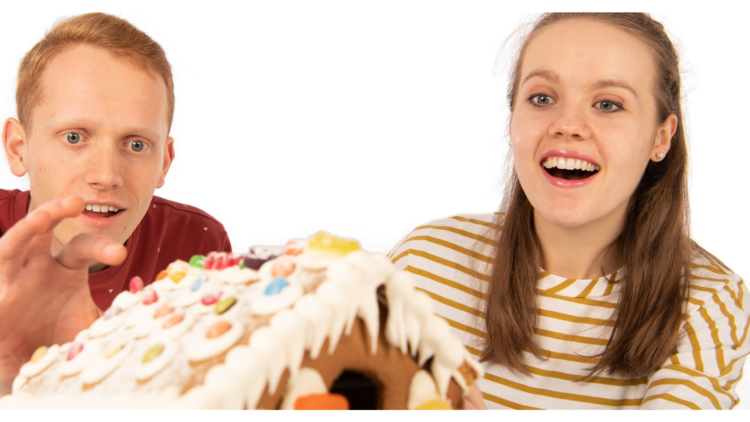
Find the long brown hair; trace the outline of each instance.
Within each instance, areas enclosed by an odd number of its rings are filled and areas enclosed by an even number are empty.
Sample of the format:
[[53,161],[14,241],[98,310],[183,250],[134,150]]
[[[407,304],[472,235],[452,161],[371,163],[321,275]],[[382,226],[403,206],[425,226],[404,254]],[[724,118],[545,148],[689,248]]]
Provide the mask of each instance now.
[[[515,105],[523,56],[530,42],[539,30],[557,22],[570,19],[590,19],[613,25],[628,32],[644,42],[650,48],[656,70],[654,92],[659,122],[664,122],[671,113],[677,117],[678,125],[672,138],[669,153],[661,162],[649,162],[639,184],[629,201],[622,233],[609,250],[620,251],[627,271],[622,279],[618,302],[611,318],[614,324],[607,346],[589,375],[604,371],[627,377],[640,377],[655,371],[669,355],[676,341],[688,292],[686,278],[691,250],[687,180],[687,148],[682,119],[679,62],[675,49],[661,24],[644,13],[549,13],[541,16],[523,42],[513,67],[507,94],[512,114]],[[507,178],[504,199],[495,225],[498,233],[487,295],[486,317],[487,339],[484,345],[482,360],[503,364],[511,370],[529,374],[523,363],[524,350],[541,359],[542,351],[533,339],[538,318],[536,289],[541,263],[541,248],[534,228],[533,209],[511,167],[512,174]]]

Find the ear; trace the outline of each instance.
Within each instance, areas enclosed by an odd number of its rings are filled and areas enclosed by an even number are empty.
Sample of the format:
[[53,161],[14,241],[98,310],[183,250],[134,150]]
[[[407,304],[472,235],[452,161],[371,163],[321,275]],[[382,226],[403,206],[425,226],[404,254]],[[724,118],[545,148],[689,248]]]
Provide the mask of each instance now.
[[20,177],[27,173],[27,167],[28,161],[26,155],[27,154],[25,130],[19,121],[13,118],[8,118],[5,122],[3,129],[2,136],[3,143],[7,159],[11,170],[14,175]]
[[171,165],[175,157],[174,144],[174,140],[172,137],[168,137],[165,146],[163,162],[163,165],[159,180],[155,188],[160,188],[164,185],[166,176]]
[[658,128],[651,153],[650,157],[652,161],[657,162],[662,161],[668,152],[671,146],[671,139],[676,131],[678,123],[676,115],[670,114],[662,125]]

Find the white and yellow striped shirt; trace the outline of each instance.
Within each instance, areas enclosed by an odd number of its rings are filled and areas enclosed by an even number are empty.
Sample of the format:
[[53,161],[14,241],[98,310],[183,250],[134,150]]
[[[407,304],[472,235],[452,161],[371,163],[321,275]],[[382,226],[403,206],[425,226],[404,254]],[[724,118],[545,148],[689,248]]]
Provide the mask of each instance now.
[[[745,357],[750,351],[748,328],[750,324],[750,295],[740,277],[705,257],[696,257],[691,264],[692,276],[687,319],[680,331],[674,354],[667,359],[659,370],[641,379],[625,379],[606,374],[580,381],[605,347],[612,328],[610,318],[618,299],[620,283],[611,283],[603,278],[588,280],[567,279],[543,272],[539,281],[537,333],[534,338],[547,358],[541,360],[527,354],[524,361],[531,375],[515,374],[498,364],[484,363],[486,376],[478,382],[488,408],[506,408],[521,409],[544,408],[560,409],[571,408],[616,409],[657,408],[730,409],[738,403],[735,387],[741,378]],[[428,294],[433,300],[436,313],[446,319],[471,353],[479,357],[485,335],[484,300],[491,264],[492,240],[485,235],[492,226],[493,214],[455,216],[418,227],[388,254],[396,266],[411,273],[418,289]],[[619,279],[616,273],[609,278]]]

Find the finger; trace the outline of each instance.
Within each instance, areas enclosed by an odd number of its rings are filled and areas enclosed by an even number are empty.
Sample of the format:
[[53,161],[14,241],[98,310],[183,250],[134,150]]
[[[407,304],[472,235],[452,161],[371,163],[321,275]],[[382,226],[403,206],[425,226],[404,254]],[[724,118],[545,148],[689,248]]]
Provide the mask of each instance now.
[[23,219],[19,221],[4,234],[0,239],[0,261],[3,272],[8,272],[15,273],[23,263],[28,248],[35,237],[46,232],[51,224],[51,217],[49,213],[43,210],[39,210],[28,215]]
[[82,269],[88,267],[96,262],[99,262],[109,266],[118,265],[124,261],[127,254],[125,247],[109,239],[94,235],[88,234],[79,234],[68,243],[63,248],[55,258],[61,265],[70,269]]
[[52,231],[61,221],[67,218],[71,218],[76,217],[82,213],[85,208],[85,202],[79,197],[65,197],[57,200],[50,201],[39,206],[34,212],[41,210],[48,212],[51,218],[51,223],[47,231]]

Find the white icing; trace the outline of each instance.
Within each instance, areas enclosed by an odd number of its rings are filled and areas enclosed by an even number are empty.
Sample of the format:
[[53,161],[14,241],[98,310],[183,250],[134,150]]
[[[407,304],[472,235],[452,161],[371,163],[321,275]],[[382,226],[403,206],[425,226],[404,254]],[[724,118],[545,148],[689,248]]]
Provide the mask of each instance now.
[[98,319],[93,323],[89,329],[88,335],[93,338],[100,337],[104,336],[114,331],[125,323],[126,317],[124,313],[120,313],[107,319],[103,316]]
[[283,342],[283,350],[286,355],[285,360],[290,371],[291,378],[295,378],[303,358],[305,350],[305,336],[300,334],[303,333],[307,323],[304,317],[300,314],[292,310],[282,310],[273,316],[270,322],[270,327],[274,330],[274,334]]
[[196,330],[193,335],[186,349],[187,358],[191,361],[200,361],[205,360],[222,353],[227,350],[238,342],[244,333],[244,327],[239,321],[233,320],[227,320],[231,324],[231,328],[221,335],[215,338],[210,339],[206,338],[206,333],[210,326],[204,326],[205,330]]
[[[262,295],[258,297],[250,304],[253,314],[260,315],[269,315],[285,308],[292,306],[304,293],[303,288],[297,284],[291,283],[277,294],[269,296]],[[268,284],[268,282],[264,282],[263,291]]]
[[25,364],[20,368],[19,375],[28,378],[30,378],[38,374],[44,370],[57,359],[60,351],[60,345],[53,345],[48,348],[41,359],[34,363],[29,362]]
[[[179,351],[179,345],[176,343],[168,341],[152,341],[148,346],[143,349],[143,356],[139,357],[138,365],[136,371],[136,379],[142,381],[150,378],[160,371],[170,363]],[[162,352],[157,357],[146,363],[142,363],[142,360],[145,355],[150,349],[158,344],[162,344],[163,348]]]
[[407,402],[407,409],[413,410],[430,400],[440,399],[435,382],[428,372],[424,370],[420,370],[415,373],[410,384]]
[[249,344],[251,349],[261,357],[260,361],[265,362],[264,373],[258,374],[268,380],[268,390],[270,394],[274,394],[280,378],[284,370],[288,366],[287,359],[287,355],[283,349],[284,345],[271,328],[266,326],[258,329],[251,335]]
[[241,390],[236,388],[238,383],[236,374],[233,374],[231,370],[224,364],[219,364],[212,367],[207,373],[204,382],[206,388],[214,398],[216,408],[221,409],[242,409],[244,398]]
[[142,292],[138,292],[136,295],[128,291],[121,291],[118,295],[113,301],[110,308],[115,307],[120,307],[124,311],[130,308],[135,305],[141,301],[143,296]]
[[83,330],[77,334],[74,340],[76,342],[81,342],[81,343],[89,339],[89,335],[88,334],[89,330],[88,328]]
[[62,356],[65,360],[61,366],[61,372],[63,376],[70,376],[79,373],[90,360],[95,356],[100,353],[102,347],[103,341],[102,339],[96,339],[86,342],[82,342],[84,348],[74,358],[69,361],[67,359],[67,355]]
[[465,361],[468,365],[472,367],[477,374],[476,376],[478,380],[479,379],[484,377],[484,369],[481,363],[467,350],[465,350]]
[[[115,355],[109,358],[105,357],[102,353],[97,354],[84,368],[81,374],[82,381],[86,384],[94,384],[102,380],[120,365],[130,353],[133,349],[133,345],[127,342]],[[108,348],[108,346],[103,348],[105,352]]]
[[[24,386],[28,380],[28,378],[23,376],[19,374],[14,379],[12,384],[12,388],[11,390],[12,394],[16,394],[19,392],[20,388]],[[0,398],[1,401],[3,399],[1,398]],[[5,396],[8,397],[10,396]]]
[[461,389],[462,393],[462,397],[468,395],[469,391],[469,387],[466,380],[465,379],[458,369],[455,369],[452,374],[453,378],[458,385]]
[[[185,313],[182,321],[166,329],[162,328],[160,334],[172,340],[176,340],[177,339],[184,334],[196,323],[197,319],[190,313]],[[170,314],[170,318],[175,315],[174,313]],[[167,318],[164,322],[166,322]]]
[[177,305],[181,307],[186,308],[191,306],[197,303],[204,294],[202,287],[194,292],[187,292],[180,296],[177,300]]
[[160,310],[162,306],[168,305],[168,302],[165,301],[157,307],[151,308],[151,312],[144,315],[146,315],[135,328],[134,332],[135,338],[143,338],[153,333],[161,328],[166,321],[168,319],[175,315],[174,308],[170,305],[172,308],[172,312],[157,318],[154,318],[155,313]]
[[[424,327],[433,315],[431,299],[424,293],[419,291],[415,291],[410,300],[410,306],[406,308],[404,326],[406,330],[407,341],[413,356],[416,356],[418,351],[420,356],[420,360],[424,358],[425,362],[433,352],[426,350],[420,350],[420,341]],[[424,362],[422,360],[421,367]]]
[[385,286],[386,295],[388,302],[388,315],[384,334],[387,341],[398,348],[404,354],[408,353],[408,347],[405,322],[408,307],[414,294],[414,287],[410,276],[404,271],[397,271],[387,279]]
[[329,392],[320,374],[316,370],[304,367],[300,369],[298,376],[287,390],[280,407],[281,410],[293,410],[295,402],[300,397],[313,394],[324,394]]
[[156,302],[146,305],[142,303],[136,306],[133,310],[129,312],[125,318],[125,326],[128,328],[132,328],[149,319],[152,319],[153,313],[166,302],[163,297],[159,297]]
[[324,281],[318,288],[315,294],[328,304],[332,311],[332,315],[329,336],[329,354],[333,353],[344,330],[346,323],[348,304],[348,292],[340,286],[329,281]]
[[260,280],[260,276],[257,271],[247,268],[240,269],[239,267],[228,267],[217,274],[215,278],[223,282],[231,284],[244,284],[252,281],[256,281]]
[[262,355],[245,345],[238,345],[231,349],[226,356],[225,363],[233,372],[237,374],[238,386],[238,391],[244,391],[244,398],[245,404],[248,409],[255,409],[265,387],[267,382],[267,377],[263,369],[264,362],[260,359]]
[[431,367],[431,372],[436,383],[441,398],[445,399],[447,395],[447,391],[449,383],[455,369],[459,368],[464,360],[466,350],[461,341],[450,333],[450,329],[448,323],[440,317],[432,315],[431,321],[427,321],[424,327],[422,339],[420,346],[420,361],[422,358],[422,350],[427,349],[434,353],[434,357]]
[[294,305],[294,310],[307,319],[307,325],[303,331],[305,334],[305,347],[310,353],[311,359],[317,359],[321,348],[326,338],[330,332],[333,319],[333,308],[316,294],[306,294]]
[[317,251],[306,250],[297,257],[297,264],[301,267],[308,270],[317,271],[325,269],[342,257],[334,254],[322,253],[317,253]]

